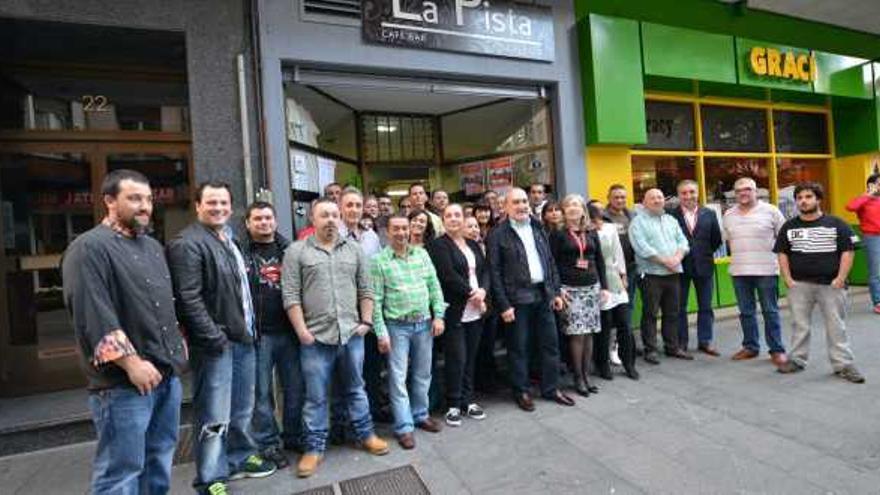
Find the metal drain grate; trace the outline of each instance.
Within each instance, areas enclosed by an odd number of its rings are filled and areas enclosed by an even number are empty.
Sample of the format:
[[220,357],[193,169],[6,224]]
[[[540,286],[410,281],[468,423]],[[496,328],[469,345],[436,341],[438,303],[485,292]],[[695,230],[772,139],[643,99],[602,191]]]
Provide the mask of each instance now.
[[429,490],[412,465],[408,465],[357,478],[344,481],[339,484],[342,495],[389,495],[393,494],[408,495],[431,495]]
[[321,487],[298,493],[297,495],[431,495],[429,490],[413,466],[408,465],[344,481],[334,485]]

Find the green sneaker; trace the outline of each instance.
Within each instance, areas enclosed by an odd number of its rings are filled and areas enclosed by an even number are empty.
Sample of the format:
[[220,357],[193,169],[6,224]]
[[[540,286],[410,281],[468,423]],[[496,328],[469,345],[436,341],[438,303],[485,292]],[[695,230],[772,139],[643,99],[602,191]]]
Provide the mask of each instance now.
[[222,482],[215,482],[202,490],[201,493],[205,495],[230,495],[226,484]]
[[261,478],[269,476],[275,473],[277,469],[276,465],[270,461],[268,461],[257,455],[250,455],[245,461],[240,470],[234,473],[230,476],[230,480],[236,480],[244,478]]

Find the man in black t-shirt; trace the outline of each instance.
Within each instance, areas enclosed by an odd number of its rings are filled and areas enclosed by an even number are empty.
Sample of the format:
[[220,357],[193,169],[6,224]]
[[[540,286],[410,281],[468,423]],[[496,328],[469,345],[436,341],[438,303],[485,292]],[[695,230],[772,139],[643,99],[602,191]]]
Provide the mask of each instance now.
[[[248,234],[244,237],[241,248],[245,259],[254,307],[255,324],[257,332],[255,403],[252,425],[253,438],[265,458],[274,462],[279,467],[288,466],[288,460],[281,449],[301,451],[302,411],[304,399],[304,385],[299,356],[299,342],[284,310],[281,291],[281,271],[284,253],[289,241],[276,231],[275,211],[271,204],[258,201],[248,206],[245,215],[245,226]],[[276,422],[273,377],[277,374],[280,384],[282,403],[281,413],[282,427],[280,431]]]
[[802,372],[808,361],[812,311],[815,306],[819,307],[824,320],[828,346],[828,354],[835,374],[853,383],[863,383],[865,379],[853,364],[854,359],[846,332],[845,321],[847,298],[847,277],[853,263],[855,234],[845,222],[837,217],[826,215],[819,209],[824,192],[819,184],[808,182],[798,184],[793,191],[799,215],[784,223],[777,237],[774,250],[778,255],[781,274],[789,290],[788,295],[793,325],[790,360],[780,366],[777,370],[782,373]]

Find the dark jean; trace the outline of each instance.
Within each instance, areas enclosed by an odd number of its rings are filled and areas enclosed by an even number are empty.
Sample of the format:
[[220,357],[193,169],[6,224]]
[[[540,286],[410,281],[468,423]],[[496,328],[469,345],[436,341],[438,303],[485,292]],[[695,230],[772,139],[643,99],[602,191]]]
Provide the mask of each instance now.
[[[302,440],[302,411],[304,399],[304,384],[300,361],[300,343],[293,332],[281,334],[263,333],[257,343],[256,366],[256,392],[254,414],[252,425],[252,437],[260,450],[265,451],[275,447],[299,448]],[[275,416],[276,411],[274,378],[277,374],[282,398],[282,431],[279,431]]]
[[641,287],[643,299],[642,314],[640,329],[644,350],[646,355],[657,352],[657,327],[656,323],[658,311],[662,311],[661,330],[665,352],[672,353],[679,349],[678,336],[678,328],[680,289],[679,274],[661,275],[645,274],[641,281]]
[[451,408],[458,408],[465,411],[472,400],[475,366],[484,322],[482,318],[475,321],[450,325],[444,333],[445,343],[445,378],[447,406]]
[[239,470],[248,456],[257,453],[257,448],[251,435],[251,423],[254,408],[256,372],[256,350],[254,344],[230,342],[221,354],[217,356],[200,353],[194,354],[192,359],[194,395],[193,399],[196,473],[195,487],[203,487],[218,481],[226,481],[230,474]]
[[758,352],[760,351],[758,324],[756,314],[756,294],[761,306],[764,321],[766,342],[771,353],[780,353],[785,351],[781,335],[781,326],[778,305],[778,276],[733,276],[733,280],[743,333],[743,348]]
[[321,454],[325,451],[329,425],[328,411],[329,401],[329,388],[336,372],[340,376],[339,380],[334,386],[341,386],[341,396],[345,399],[351,426],[358,441],[364,440],[373,434],[373,424],[363,379],[364,337],[355,335],[344,345],[330,345],[317,342],[307,346],[301,346],[300,358],[301,366],[304,371],[306,396],[303,411],[303,446],[306,453]]
[[869,287],[872,304],[876,305],[880,304],[880,235],[865,234],[863,237],[869,274]]
[[514,305],[515,321],[508,325],[507,331],[508,337],[508,354],[511,385],[516,395],[529,392],[528,362],[528,349],[531,342],[531,335],[535,332],[537,339],[537,345],[540,349],[541,381],[541,395],[545,397],[551,397],[556,393],[560,372],[560,364],[558,338],[554,316],[550,306],[550,302],[541,297],[538,301],[530,304],[520,304]]
[[680,297],[678,331],[678,339],[680,348],[687,350],[689,342],[688,319],[687,309],[689,297],[689,289],[692,282],[694,286],[698,305],[697,328],[697,339],[699,345],[709,345],[713,339],[714,313],[712,306],[712,298],[714,286],[714,275],[699,277],[692,277],[686,274],[680,274]]
[[92,494],[165,494],[170,489],[172,461],[178,437],[181,399],[181,384],[179,378],[173,376],[164,379],[150,394],[142,395],[134,388],[126,385],[89,393],[89,404],[97,436],[97,446],[92,475]]
[[636,349],[635,339],[632,332],[629,317],[630,311],[629,304],[620,304],[612,308],[601,312],[601,317],[602,331],[607,332],[610,336],[611,328],[616,329],[616,337],[618,345],[618,352],[621,362],[625,369],[633,369],[635,365]]

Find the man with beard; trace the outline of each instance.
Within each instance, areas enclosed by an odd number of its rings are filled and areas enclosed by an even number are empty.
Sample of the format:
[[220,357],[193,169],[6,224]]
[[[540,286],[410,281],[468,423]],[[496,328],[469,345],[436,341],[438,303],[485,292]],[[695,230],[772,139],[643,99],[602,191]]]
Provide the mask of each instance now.
[[178,328],[169,273],[161,245],[146,234],[153,208],[153,198],[148,179],[139,172],[123,169],[108,173],[102,185],[102,197],[107,213],[101,223],[76,238],[67,249],[62,263],[64,300],[75,330],[81,364],[88,379],[89,401],[98,440],[92,475],[92,493],[167,493],[170,488],[172,460],[177,441],[181,398],[181,384],[178,376],[186,366],[186,348]]
[[[299,342],[284,311],[281,290],[281,270],[284,251],[289,244],[288,240],[275,230],[277,226],[274,207],[267,202],[257,201],[248,206],[245,215],[246,237],[239,243],[247,266],[251,295],[253,301],[257,336],[255,404],[252,424],[254,440],[265,458],[272,461],[281,469],[290,463],[281,449],[300,451],[303,396],[304,384],[299,359]],[[275,417],[274,376],[279,379],[282,402],[281,415],[283,428],[280,432]]]
[[302,345],[300,357],[302,367],[305,371],[306,397],[303,411],[304,453],[297,466],[297,476],[308,477],[315,473],[325,451],[329,425],[328,412],[329,387],[336,373],[340,379],[337,384],[344,389],[341,395],[345,398],[350,422],[358,444],[372,455],[386,455],[389,451],[387,443],[375,435],[367,397],[362,376],[364,355],[364,335],[372,329],[373,292],[369,282],[367,258],[358,243],[339,236],[339,206],[329,198],[322,198],[314,204],[315,235],[291,245],[286,251],[282,269],[282,289],[285,309]]
[[275,473],[276,466],[259,456],[251,434],[250,424],[253,416],[256,372],[255,327],[253,305],[244,259],[234,241],[228,223],[232,210],[232,197],[230,185],[220,182],[207,182],[198,186],[195,202],[197,221],[182,230],[168,245],[167,254],[173,280],[178,313],[192,348],[194,426],[196,471],[195,488],[204,493],[224,493],[228,480],[250,477],[264,477]]
[[853,364],[854,358],[846,332],[847,278],[854,260],[854,242],[857,238],[851,228],[840,218],[824,214],[819,207],[823,198],[823,189],[819,184],[811,182],[797,184],[794,190],[799,215],[790,219],[783,224],[775,243],[774,250],[778,255],[781,274],[789,290],[788,295],[793,323],[790,358],[777,369],[782,373],[793,373],[801,371],[806,367],[809,353],[812,313],[818,305],[824,321],[829,360],[836,375],[853,383],[863,383],[865,379]]

